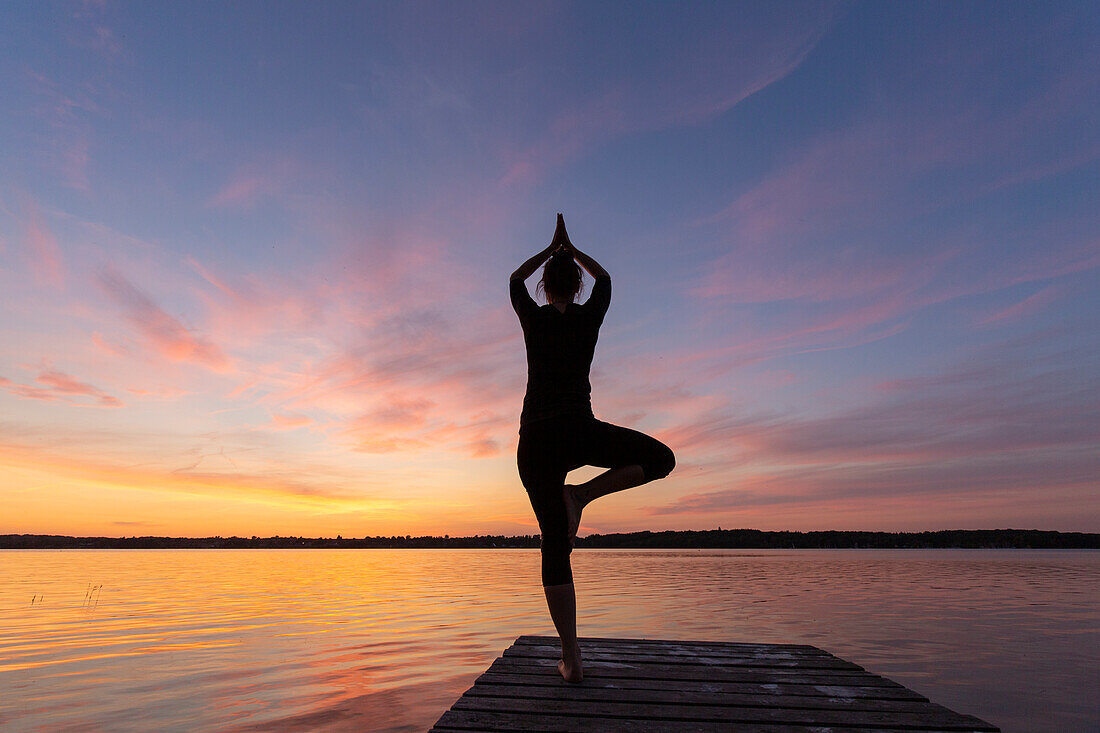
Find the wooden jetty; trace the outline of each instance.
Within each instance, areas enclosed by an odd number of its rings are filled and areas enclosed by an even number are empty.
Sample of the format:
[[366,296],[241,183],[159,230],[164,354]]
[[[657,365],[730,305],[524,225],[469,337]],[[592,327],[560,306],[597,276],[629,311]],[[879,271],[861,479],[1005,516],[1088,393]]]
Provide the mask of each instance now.
[[437,721],[432,731],[676,731],[735,731],[772,732],[845,731],[998,731],[995,727],[973,716],[956,713],[903,686],[810,645],[736,643],[604,638],[581,638],[585,677],[581,684],[565,684],[556,669],[561,650],[556,636],[520,636]]

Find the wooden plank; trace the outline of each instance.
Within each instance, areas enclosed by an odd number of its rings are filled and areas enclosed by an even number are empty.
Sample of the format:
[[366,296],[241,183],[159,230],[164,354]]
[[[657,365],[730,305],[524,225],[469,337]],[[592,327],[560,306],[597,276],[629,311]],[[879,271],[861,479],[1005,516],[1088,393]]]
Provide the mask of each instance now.
[[[768,667],[810,669],[839,669],[863,671],[862,667],[838,658],[820,657],[805,659],[792,659],[758,655],[751,657],[733,657],[701,655],[671,654],[605,651],[588,647],[582,647],[582,657],[584,661],[600,661],[649,662],[665,664],[716,665],[740,667]],[[511,647],[504,652],[505,656],[560,659],[561,653],[560,647],[524,645]]]
[[[607,643],[594,640],[581,642],[583,648],[592,648],[607,651],[646,653],[691,654],[702,654],[718,656],[745,657],[764,656],[795,659],[816,658],[838,658],[821,650],[809,651],[798,649],[755,647],[735,648],[676,642],[663,645],[648,643]],[[512,645],[517,648],[540,647],[560,647],[560,642],[553,640],[534,642],[529,640],[521,644],[518,640]]]
[[[769,643],[754,643],[719,641],[679,640],[661,640],[638,638],[594,637],[577,637],[580,644],[591,643],[637,645],[648,645],[662,647],[669,643],[735,649],[759,649],[765,651],[769,649],[792,651],[802,651],[810,653],[823,654],[828,654],[815,646],[801,644]],[[519,644],[531,643],[540,644],[553,644],[560,643],[558,637],[552,636],[524,635],[517,638],[514,643]]]
[[[617,718],[726,723],[784,724],[810,726],[836,726],[891,727],[916,730],[966,731],[982,730],[981,721],[958,714],[944,708],[922,712],[808,710],[788,708],[752,708],[697,705],[651,704],[607,702],[589,702],[580,707],[572,701],[514,698],[472,697],[464,695],[453,705],[452,710],[509,713],[530,713],[582,717]],[[984,730],[997,730],[990,726]]]
[[[667,653],[675,656],[700,655],[736,658],[749,658],[764,657],[797,660],[830,659],[840,659],[834,655],[819,650],[811,652],[801,650],[754,648],[737,649],[733,648],[715,647],[698,644],[671,643],[666,647],[653,644],[635,644],[617,643],[607,644],[596,641],[588,641],[581,644],[582,648],[597,650],[604,652],[653,654],[658,653],[662,654]],[[547,647],[560,649],[560,642],[519,643],[518,641],[511,646],[517,649],[540,648]]]
[[[780,683],[871,686],[900,687],[897,683],[867,672],[857,672],[826,670],[810,670],[759,668],[743,669],[707,666],[669,665],[653,663],[622,663],[595,661],[584,665],[584,676],[603,677],[624,677],[648,679]],[[493,662],[490,669],[503,672],[518,672],[558,674],[556,661],[552,659],[501,657]]]
[[[602,677],[588,677],[583,682],[585,688],[617,690],[661,690],[674,689],[689,692],[704,692],[719,696],[727,694],[747,694],[822,697],[866,698],[870,699],[928,701],[925,697],[904,687],[820,685],[776,683],[726,682],[677,680],[673,688],[668,680],[660,680]],[[560,688],[563,684],[559,675],[503,673],[486,671],[474,683]]]
[[886,700],[866,697],[793,695],[738,693],[715,694],[713,690],[699,691],[685,690],[679,687],[662,689],[630,690],[573,685],[540,686],[499,684],[479,679],[464,695],[475,697],[499,697],[568,700],[583,703],[591,701],[600,702],[645,703],[815,709],[922,712],[938,706],[925,700]]
[[912,733],[906,729],[848,727],[838,728],[775,724],[742,724],[732,727],[727,723],[712,723],[693,721],[657,721],[633,718],[584,718],[531,713],[523,714],[449,710],[443,715],[431,731],[545,731],[549,733],[607,733],[611,731],[626,733],[740,733],[851,733]]

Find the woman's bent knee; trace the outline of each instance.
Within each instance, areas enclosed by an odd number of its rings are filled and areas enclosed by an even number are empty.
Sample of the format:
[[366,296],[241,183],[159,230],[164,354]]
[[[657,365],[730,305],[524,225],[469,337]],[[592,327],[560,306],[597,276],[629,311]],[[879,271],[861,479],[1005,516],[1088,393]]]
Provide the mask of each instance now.
[[648,465],[643,467],[648,481],[656,480],[666,477],[671,473],[675,466],[675,456],[672,450],[661,442]]

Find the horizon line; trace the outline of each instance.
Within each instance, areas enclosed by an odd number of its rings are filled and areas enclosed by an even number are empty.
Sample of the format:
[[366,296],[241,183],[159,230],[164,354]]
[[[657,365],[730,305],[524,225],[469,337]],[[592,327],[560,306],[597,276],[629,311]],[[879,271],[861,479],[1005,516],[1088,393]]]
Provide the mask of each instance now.
[[[57,538],[78,540],[83,539],[120,539],[209,540],[213,539],[254,541],[282,539],[327,541],[376,540],[454,540],[500,538],[509,539],[530,539],[539,537],[541,533],[523,534],[494,534],[490,533],[469,535],[358,535],[343,537],[341,533],[335,536],[271,535],[264,537],[257,535],[246,536],[242,535],[74,535],[39,533],[22,533],[8,532],[0,534],[0,538],[25,537]],[[644,534],[680,534],[722,532],[754,532],[764,534],[788,534],[807,535],[829,533],[864,534],[914,535],[948,533],[1026,532],[1052,534],[1100,535],[1100,533],[1081,530],[1059,530],[1012,527],[965,529],[960,528],[929,530],[859,530],[837,529],[802,530],[764,530],[744,527],[732,528],[719,528],[676,530],[639,530],[624,532],[594,533],[578,535],[578,539],[593,537],[608,537]]]

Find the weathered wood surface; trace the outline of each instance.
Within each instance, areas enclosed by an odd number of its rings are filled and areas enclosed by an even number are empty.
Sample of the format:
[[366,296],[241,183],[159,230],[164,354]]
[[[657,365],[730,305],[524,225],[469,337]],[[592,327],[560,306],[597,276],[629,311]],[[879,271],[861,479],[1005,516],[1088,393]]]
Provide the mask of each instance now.
[[561,651],[556,637],[520,636],[439,719],[432,731],[632,731],[685,733],[691,731],[797,732],[820,731],[997,731],[995,727],[975,717],[956,713],[890,680],[868,672],[857,665],[808,645],[581,638],[585,677],[581,684],[566,684],[556,670]]

